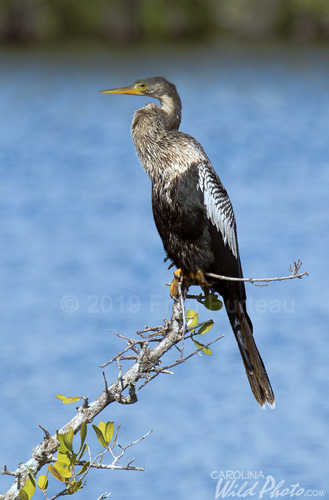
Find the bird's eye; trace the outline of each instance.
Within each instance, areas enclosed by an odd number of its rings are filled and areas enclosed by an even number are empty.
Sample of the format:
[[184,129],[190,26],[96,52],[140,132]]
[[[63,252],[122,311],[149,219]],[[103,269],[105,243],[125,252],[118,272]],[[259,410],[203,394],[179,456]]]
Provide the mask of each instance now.
[[141,90],[146,90],[147,86],[146,83],[141,83],[140,82],[139,87]]

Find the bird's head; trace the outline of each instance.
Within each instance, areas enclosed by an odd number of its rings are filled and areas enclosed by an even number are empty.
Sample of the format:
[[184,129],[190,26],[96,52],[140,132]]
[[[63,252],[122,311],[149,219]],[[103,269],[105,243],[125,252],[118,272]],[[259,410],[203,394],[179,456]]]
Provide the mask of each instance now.
[[167,130],[177,130],[181,121],[181,111],[182,107],[180,98],[175,86],[163,77],[152,77],[150,78],[140,79],[134,82],[131,86],[101,91],[102,93],[111,94],[125,94],[151,97],[159,100],[161,104],[161,108],[164,113]]
[[144,96],[152,97],[160,100],[161,101],[165,96],[170,97],[173,99],[178,95],[175,85],[166,80],[164,77],[152,77],[150,78],[140,79],[136,81],[130,86],[107,90],[99,91],[103,93],[114,94],[124,94]]

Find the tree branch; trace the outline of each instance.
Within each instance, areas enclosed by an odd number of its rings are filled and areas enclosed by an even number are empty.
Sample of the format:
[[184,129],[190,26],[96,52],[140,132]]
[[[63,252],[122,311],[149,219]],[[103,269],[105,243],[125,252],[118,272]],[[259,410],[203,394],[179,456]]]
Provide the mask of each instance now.
[[[293,263],[295,265],[289,267],[289,271],[293,274],[284,277],[268,278],[243,278],[229,277],[212,273],[205,273],[205,275],[214,278],[227,281],[232,281],[249,282],[258,286],[268,286],[269,281],[270,282],[294,279],[295,277],[300,279],[304,276],[309,276],[308,272],[298,273],[302,263],[299,258],[298,261]],[[258,284],[262,282],[264,284]]]
[[[201,347],[183,358],[183,345],[182,346],[180,359],[169,365],[161,367],[161,357],[174,346],[188,337],[187,334],[184,302],[187,295],[189,283],[182,281],[179,285],[179,298],[173,302],[171,321],[165,321],[162,326],[147,328],[138,332],[141,338],[137,339],[132,339],[116,334],[127,341],[127,347],[99,368],[103,368],[116,361],[118,366],[118,378],[109,386],[104,373],[105,389],[101,395],[90,404],[85,396],[84,401],[74,418],[64,425],[57,433],[61,434],[68,433],[71,427],[75,435],[80,430],[83,423],[89,423],[111,403],[116,402],[123,404],[132,404],[137,401],[136,384],[139,379],[146,379],[138,389],[142,388],[161,373],[170,373],[168,369],[174,367],[200,352]],[[19,490],[23,487],[29,475],[29,470],[35,477],[44,465],[51,463],[59,445],[56,435],[52,435],[40,425],[45,435],[43,442],[34,448],[31,456],[25,463],[21,463],[15,471],[10,473],[5,465],[2,474],[11,475],[15,477],[13,485],[4,495],[0,495],[0,500],[20,500]],[[296,278],[301,278],[309,273],[298,273],[302,264],[299,259],[290,269],[291,275],[286,277],[257,279],[253,278],[232,278],[207,272],[207,276],[222,280],[251,282],[252,283],[278,281]],[[98,468],[128,470],[133,468],[129,464],[124,467],[116,465],[119,458],[123,455],[126,448],[140,441],[139,440],[125,447],[121,447],[123,451],[110,466],[99,466]],[[122,374],[121,361],[130,361],[134,363]],[[207,347],[221,338],[219,337],[202,348]],[[129,394],[126,396],[121,393],[128,388]],[[133,470],[142,470],[137,467]],[[106,495],[99,498],[107,498]]]
[[[71,427],[75,435],[79,430],[84,422],[89,423],[111,403],[116,402],[123,404],[131,404],[137,401],[135,389],[137,381],[142,378],[149,379],[149,373],[155,370],[157,375],[163,371],[159,367],[163,355],[184,338],[185,332],[185,318],[184,303],[189,285],[183,283],[181,285],[181,297],[173,302],[171,321],[165,321],[163,326],[157,329],[157,333],[163,335],[156,340],[153,333],[154,329],[150,329],[150,337],[136,340],[124,338],[128,341],[128,347],[102,366],[103,367],[112,362],[118,361],[119,375],[116,381],[109,385],[105,378],[105,391],[96,399],[90,403],[85,399],[83,404],[78,410],[74,418],[57,430],[59,434],[67,433]],[[2,473],[14,475],[16,479],[13,485],[4,495],[0,495],[0,500],[20,500],[19,490],[24,486],[30,471],[35,477],[43,466],[51,462],[59,444],[55,434],[51,436],[49,432],[44,430],[45,434],[44,441],[34,448],[31,456],[25,463],[21,463],[14,472],[9,472],[5,466]],[[130,350],[133,355],[125,357],[135,362],[122,374],[120,362]],[[128,397],[122,394],[127,387],[129,391]],[[169,366],[174,366],[186,360],[182,359]],[[154,345],[156,341],[156,345],[150,350],[150,345]]]

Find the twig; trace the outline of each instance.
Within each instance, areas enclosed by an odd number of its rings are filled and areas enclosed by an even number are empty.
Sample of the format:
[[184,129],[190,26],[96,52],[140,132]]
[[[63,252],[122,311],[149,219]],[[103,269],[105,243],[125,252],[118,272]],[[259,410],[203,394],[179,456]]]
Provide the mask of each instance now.
[[43,427],[39,424],[39,426],[44,433],[45,435],[45,439],[49,439],[51,436],[51,434]]
[[1,472],[2,475],[16,476],[16,473],[8,470],[6,465],[4,465],[4,467],[2,471]]
[[156,332],[161,333],[161,332],[163,329],[163,325],[159,326],[153,327],[147,327],[144,329],[136,332],[138,335],[149,332]]
[[[131,349],[137,344],[140,344],[144,341],[139,340],[135,340],[129,339],[131,341],[127,347],[119,353],[116,355],[110,360],[102,365],[99,366],[100,369],[102,369],[115,361],[116,361],[121,358],[122,358],[122,355],[127,352]],[[115,335],[119,335],[117,334],[115,333]],[[126,340],[126,337],[122,337],[125,338]]]
[[50,500],[55,500],[61,496],[66,496],[67,494],[67,488],[64,489],[60,491],[49,499]]
[[289,269],[292,274],[288,276],[283,277],[269,278],[243,278],[229,277],[212,273],[205,273],[205,275],[214,278],[221,280],[230,281],[249,282],[253,284],[260,283],[266,283],[260,286],[266,286],[270,282],[288,280],[296,278],[300,279],[304,276],[309,276],[308,272],[298,273],[302,263],[299,258],[294,264],[293,269],[290,265]]
[[138,389],[139,390],[141,389],[160,374],[163,373],[171,373],[167,371],[169,370],[167,369],[172,368],[184,362],[201,351],[206,347],[208,347],[219,340],[225,336],[221,334],[221,336],[217,338],[205,345],[197,349],[185,357],[175,361],[175,362],[169,365],[165,366],[161,368],[154,369],[154,373],[145,380]]
[[[92,468],[98,469],[117,470],[128,470],[141,471],[145,471],[145,468],[141,467],[134,467],[130,466],[131,460],[127,465],[123,465],[123,466],[111,464],[94,463],[90,463],[88,467],[89,469]],[[87,461],[76,461],[75,465],[81,466],[85,465]],[[52,459],[48,462],[54,463],[57,461],[54,459]],[[123,455],[120,454],[120,459]]]
[[108,498],[111,494],[111,491],[110,493],[104,492],[106,493],[101,494],[99,498],[96,500],[104,500]]
[[152,430],[150,430],[144,435],[138,439],[130,443],[124,447],[119,445],[118,445],[125,453],[126,449],[127,449],[132,446],[139,443],[140,442],[150,435],[152,432]]

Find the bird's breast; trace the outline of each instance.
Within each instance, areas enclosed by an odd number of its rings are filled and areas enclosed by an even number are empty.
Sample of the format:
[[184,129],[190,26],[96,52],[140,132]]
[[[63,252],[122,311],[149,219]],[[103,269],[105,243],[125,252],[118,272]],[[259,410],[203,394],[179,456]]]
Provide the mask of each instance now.
[[166,251],[168,255],[178,267],[195,272],[199,269],[208,269],[213,262],[214,256],[210,246],[210,236],[206,220],[206,212],[196,188],[197,180],[197,166],[172,179],[164,181],[154,182],[152,189],[152,202],[154,219]]

